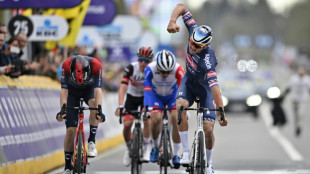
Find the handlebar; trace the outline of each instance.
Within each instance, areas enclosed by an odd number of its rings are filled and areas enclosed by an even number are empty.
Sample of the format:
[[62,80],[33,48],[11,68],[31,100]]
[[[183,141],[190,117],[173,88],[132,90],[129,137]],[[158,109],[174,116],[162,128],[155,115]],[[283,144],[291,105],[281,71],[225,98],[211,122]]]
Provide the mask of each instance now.
[[222,107],[220,107],[217,109],[213,109],[201,107],[197,108],[184,108],[184,106],[181,106],[179,111],[178,114],[178,126],[181,122],[181,114],[183,110],[196,110],[197,112],[212,111],[219,111],[221,115],[221,120],[222,122],[225,118],[224,113],[224,111]]
[[143,110],[144,113],[144,117],[149,110],[148,109],[148,105],[146,105],[146,110],[145,108],[144,112],[143,109],[141,111],[140,106],[138,110],[132,110],[123,112],[124,108],[119,108],[120,110],[120,114],[119,123],[122,124],[122,117],[125,115],[129,115],[127,114],[132,115],[136,116],[135,117],[135,119],[138,115],[139,117]]

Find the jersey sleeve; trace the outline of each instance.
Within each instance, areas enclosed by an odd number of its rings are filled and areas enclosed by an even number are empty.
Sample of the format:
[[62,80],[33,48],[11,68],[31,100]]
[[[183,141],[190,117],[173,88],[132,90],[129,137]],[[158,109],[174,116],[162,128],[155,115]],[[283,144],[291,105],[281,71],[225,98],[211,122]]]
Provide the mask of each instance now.
[[219,84],[218,81],[216,72],[215,68],[217,64],[217,59],[216,59],[214,51],[211,48],[208,53],[206,55],[204,59],[205,71],[206,69],[205,78],[203,78],[207,81],[210,88],[214,86]]
[[144,106],[147,106],[145,105],[151,106],[151,101],[153,93],[152,87],[152,83],[153,75],[150,67],[148,65],[145,69],[144,74],[145,74],[144,83]]
[[94,78],[94,87],[97,88],[101,88],[102,86],[102,65],[100,61],[94,58],[95,59],[90,59],[89,61],[91,62],[92,66],[92,74]]
[[121,81],[122,84],[127,84],[128,85],[130,79],[130,75],[131,77],[133,73],[133,66],[134,65],[130,64],[124,69],[124,74]]
[[70,64],[72,60],[72,58],[70,57],[68,58],[63,62],[62,67],[61,83],[61,88],[63,88],[67,89],[68,87],[69,78],[70,74]]
[[[188,30],[189,34],[191,34],[193,32],[194,28],[196,28],[198,25],[195,21],[191,13],[189,12],[191,11],[186,11],[182,16],[184,23]],[[190,37],[190,35],[188,36]]]
[[177,80],[177,85],[179,86],[181,83],[182,79],[184,75],[184,70],[181,65],[179,65],[176,72],[175,76]]

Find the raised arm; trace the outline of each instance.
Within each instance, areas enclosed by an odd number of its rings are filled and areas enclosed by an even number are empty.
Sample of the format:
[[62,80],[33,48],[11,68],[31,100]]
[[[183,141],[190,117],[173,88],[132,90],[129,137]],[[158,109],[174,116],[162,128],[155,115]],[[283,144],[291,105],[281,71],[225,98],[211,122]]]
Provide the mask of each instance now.
[[169,23],[167,27],[167,31],[170,33],[174,33],[179,32],[180,28],[176,23],[177,20],[179,16],[180,16],[185,13],[185,12],[189,10],[186,7],[183,3],[178,3],[174,9],[171,16]]

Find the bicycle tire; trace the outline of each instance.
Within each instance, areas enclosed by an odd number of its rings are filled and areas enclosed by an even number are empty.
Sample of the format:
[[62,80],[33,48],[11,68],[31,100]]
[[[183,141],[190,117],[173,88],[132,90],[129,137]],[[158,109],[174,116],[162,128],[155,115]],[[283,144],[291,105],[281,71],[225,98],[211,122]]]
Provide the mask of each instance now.
[[198,155],[196,164],[195,169],[195,173],[198,174],[204,174],[205,172],[205,162],[204,155],[205,157],[204,150],[204,139],[203,135],[204,136],[202,132],[199,132],[198,135],[198,153],[197,153]]
[[131,160],[132,158],[131,167],[131,173],[134,174],[139,174],[141,169],[140,156],[141,152],[140,151],[141,147],[140,142],[141,140],[140,136],[142,136],[140,131],[138,129],[134,129],[133,132],[133,136],[131,150]]
[[82,172],[82,166],[84,169],[83,155],[82,151],[83,145],[83,141],[82,143],[83,137],[82,132],[79,132],[78,138],[77,149],[76,155],[75,168],[78,174],[81,174]]
[[163,132],[162,138],[162,142],[163,152],[161,156],[160,167],[160,173],[164,172],[164,174],[167,174],[168,170],[169,162],[169,158],[168,141],[169,135],[167,134],[169,134],[167,129],[164,129]]

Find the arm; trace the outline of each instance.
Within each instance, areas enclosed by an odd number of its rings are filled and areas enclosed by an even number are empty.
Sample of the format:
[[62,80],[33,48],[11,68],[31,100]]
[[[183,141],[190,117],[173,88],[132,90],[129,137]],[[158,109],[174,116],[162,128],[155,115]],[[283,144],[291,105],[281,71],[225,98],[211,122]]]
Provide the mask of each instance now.
[[[67,104],[68,93],[68,89],[64,88],[61,88],[60,95],[60,108],[62,108],[63,104]],[[60,116],[61,111],[57,113],[57,115],[56,119],[60,122],[62,122],[66,116],[65,112],[64,114]]]
[[151,68],[148,65],[145,69],[144,74],[145,72],[144,87],[144,109],[146,105],[151,106],[152,104],[152,96],[151,98],[154,89],[152,89],[152,80],[153,76]]
[[177,20],[179,16],[180,16],[186,12],[187,10],[188,12],[188,10],[184,4],[180,3],[178,4],[177,4],[173,11],[168,25],[167,30],[170,33],[174,33],[179,32],[180,28],[176,23]]
[[[212,94],[214,98],[215,103],[217,108],[222,107],[223,109],[224,111],[224,109],[221,93],[218,85],[214,85],[211,89]],[[221,116],[219,111],[218,113],[218,117],[217,115],[219,123],[221,126],[225,126],[228,124],[228,120],[227,122],[226,117],[222,122],[221,120]]]

